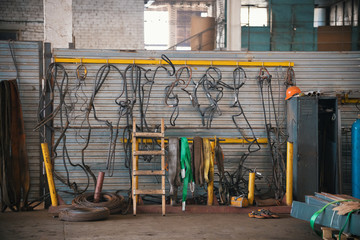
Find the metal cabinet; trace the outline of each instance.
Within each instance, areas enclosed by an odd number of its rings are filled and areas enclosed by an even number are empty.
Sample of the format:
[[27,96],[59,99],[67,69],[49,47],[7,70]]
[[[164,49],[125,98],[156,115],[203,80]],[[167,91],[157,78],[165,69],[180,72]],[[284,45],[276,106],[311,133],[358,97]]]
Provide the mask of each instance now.
[[305,201],[305,195],[312,195],[314,192],[323,191],[331,193],[337,193],[338,178],[337,131],[337,103],[336,98],[310,97],[296,97],[287,101],[287,126],[289,137],[287,140],[294,143],[293,156],[293,189],[294,199],[300,201]]

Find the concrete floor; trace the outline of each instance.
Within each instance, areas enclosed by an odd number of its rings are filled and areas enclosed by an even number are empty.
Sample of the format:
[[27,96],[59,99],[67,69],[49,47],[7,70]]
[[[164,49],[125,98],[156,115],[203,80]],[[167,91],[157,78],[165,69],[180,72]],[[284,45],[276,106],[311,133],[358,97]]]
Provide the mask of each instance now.
[[173,214],[169,213],[164,217],[159,214],[138,214],[136,217],[130,214],[126,215],[112,215],[106,220],[94,222],[63,222],[58,219],[48,215],[47,210],[38,210],[31,212],[10,212],[0,213],[0,240],[13,239],[50,239],[54,240],[59,239],[140,239],[179,239],[183,240],[196,239],[281,239],[321,239],[312,232],[308,222],[292,218],[287,214],[281,214],[281,219],[257,219],[249,218],[246,213],[236,214],[197,214],[189,213]]

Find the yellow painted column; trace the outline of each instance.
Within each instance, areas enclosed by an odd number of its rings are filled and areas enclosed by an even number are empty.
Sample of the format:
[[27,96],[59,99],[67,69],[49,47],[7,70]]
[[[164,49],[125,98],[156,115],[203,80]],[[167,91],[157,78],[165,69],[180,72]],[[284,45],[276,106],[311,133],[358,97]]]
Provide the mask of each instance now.
[[45,166],[47,177],[47,178],[49,189],[52,205],[53,206],[58,206],[57,194],[56,191],[53,177],[52,170],[52,166],[49,152],[47,143],[41,143],[41,145]]
[[213,206],[214,194],[214,167],[215,149],[215,142],[210,142],[211,146],[211,155],[209,173],[209,181],[207,187],[208,198],[207,199],[207,205],[211,206],[212,204]]
[[293,143],[289,142],[287,142],[287,158],[286,177],[286,203],[288,206],[292,205],[293,197]]
[[249,175],[248,192],[248,196],[249,204],[252,205],[253,205],[254,201],[255,183],[255,172],[250,172]]

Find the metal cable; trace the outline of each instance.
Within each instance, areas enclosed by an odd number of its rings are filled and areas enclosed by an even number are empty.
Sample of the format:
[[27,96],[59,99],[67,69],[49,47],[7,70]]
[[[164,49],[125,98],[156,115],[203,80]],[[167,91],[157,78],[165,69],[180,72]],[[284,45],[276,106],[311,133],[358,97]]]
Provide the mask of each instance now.
[[[200,114],[202,118],[202,125],[207,128],[211,128],[211,124],[216,112],[219,116],[222,114],[218,105],[218,102],[222,99],[223,95],[223,87],[219,83],[222,77],[220,69],[213,67],[209,67],[199,81],[195,85],[193,92],[193,106]],[[203,90],[206,96],[209,103],[206,107],[202,109],[200,104],[198,100],[197,94],[199,86],[202,86],[202,90]]]
[[[250,153],[255,152],[261,149],[254,132],[252,127],[249,122],[246,116],[240,103],[239,96],[239,90],[245,83],[247,78],[246,77],[246,73],[242,67],[237,67],[233,72],[233,87],[229,86],[222,82],[219,83],[225,86],[225,87],[234,91],[234,99],[235,97],[234,103],[232,107],[237,107],[239,111],[239,113],[232,116],[232,119],[234,124],[239,132],[244,138],[244,139],[248,144],[249,142],[248,148],[248,152]],[[242,116],[245,121],[247,126],[251,133],[253,140],[250,141],[249,137],[247,137],[246,132],[245,134],[244,129],[240,127],[236,120],[236,118],[242,117],[240,116]],[[252,147],[255,145],[255,148]]]
[[[165,87],[165,104],[169,107],[175,108],[174,109],[170,118],[170,125],[175,126],[176,119],[178,118],[179,114],[179,100],[178,96],[174,91],[175,88],[182,85],[185,85],[185,87],[181,87],[181,91],[182,90],[187,93],[190,97],[192,100],[192,96],[186,89],[192,79],[192,70],[189,66],[185,66],[178,69],[175,75],[176,77],[175,81],[171,84]],[[184,80],[181,78],[184,72],[185,70],[187,80]],[[169,103],[169,99],[173,103],[171,104]]]
[[[281,149],[280,129],[277,114],[275,109],[275,105],[272,88],[271,81],[272,77],[269,72],[265,67],[261,67],[259,72],[258,79],[259,86],[264,118],[265,126],[266,133],[268,141],[268,146],[272,162],[273,178],[272,184],[275,188],[275,199],[281,199],[285,192],[283,181],[284,181],[285,166],[284,165],[284,158]],[[266,110],[263,87],[264,87],[264,84],[267,84],[267,94],[268,112]],[[275,127],[272,127],[271,113],[275,114],[274,115]],[[275,137],[275,139],[272,138],[272,132]]]

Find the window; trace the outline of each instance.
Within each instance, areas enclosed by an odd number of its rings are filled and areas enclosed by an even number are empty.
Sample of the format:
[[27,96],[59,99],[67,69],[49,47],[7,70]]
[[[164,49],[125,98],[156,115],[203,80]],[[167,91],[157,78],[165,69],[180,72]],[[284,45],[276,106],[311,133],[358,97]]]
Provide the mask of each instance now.
[[250,6],[242,6],[241,11],[241,25],[244,26],[268,26],[268,9],[266,8],[261,8]]
[[145,45],[145,49],[150,50],[165,50],[168,48],[169,40],[169,32],[168,15],[168,11],[144,11],[144,33]]
[[15,30],[0,30],[0,40],[19,40],[19,31]]
[[325,19],[326,21],[326,9],[324,8],[314,8],[314,26],[315,28],[321,26],[325,26],[326,24]]

